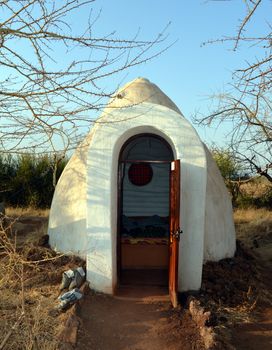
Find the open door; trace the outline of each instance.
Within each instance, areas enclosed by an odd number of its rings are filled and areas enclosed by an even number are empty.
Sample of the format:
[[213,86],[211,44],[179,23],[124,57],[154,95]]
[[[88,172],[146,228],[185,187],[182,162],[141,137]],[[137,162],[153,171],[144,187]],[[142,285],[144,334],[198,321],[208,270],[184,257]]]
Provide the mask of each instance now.
[[169,291],[170,297],[173,307],[177,307],[178,303],[178,270],[179,248],[179,241],[181,232],[179,219],[180,215],[180,160],[176,160],[171,162],[170,184],[170,225],[169,260]]

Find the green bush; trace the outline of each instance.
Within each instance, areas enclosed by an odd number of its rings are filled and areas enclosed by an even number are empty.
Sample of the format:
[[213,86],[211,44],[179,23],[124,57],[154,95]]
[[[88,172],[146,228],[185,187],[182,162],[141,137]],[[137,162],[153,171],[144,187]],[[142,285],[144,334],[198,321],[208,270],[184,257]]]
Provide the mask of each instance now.
[[249,195],[244,194],[240,194],[237,199],[236,201],[236,205],[237,207],[245,209],[250,208],[264,208],[271,209],[272,207],[272,190],[271,190],[266,193],[266,194],[259,197],[253,197]]
[[[249,194],[246,190],[242,188],[243,181],[240,180],[249,179],[248,176],[242,175],[244,173],[243,169],[241,165],[236,159],[235,154],[226,150],[219,148],[213,148],[211,152],[224,179],[224,181],[230,193],[232,200],[233,206],[241,208],[247,208],[251,207],[260,208],[266,207],[272,209],[272,191],[271,187],[267,189],[265,193],[263,192],[257,195]],[[252,179],[251,183],[253,186],[257,186],[260,180]]]
[[221,148],[217,148],[213,147],[211,151],[213,157],[216,162],[219,169],[225,181],[235,180],[239,178],[241,175],[241,169],[242,171],[240,164],[236,161],[235,156],[233,153],[227,150]]
[[242,169],[240,165],[237,161],[234,154],[227,150],[220,148],[215,148],[214,146],[211,150],[212,155],[220,171],[226,185],[230,193],[232,200],[232,205],[237,206],[238,197],[240,197],[240,189],[239,180],[241,176]]
[[54,171],[56,171],[56,181],[59,178],[64,168],[67,163],[67,159],[61,159],[56,162],[56,158],[52,156],[46,155],[39,156],[31,154],[25,154],[16,157],[6,156],[0,156],[0,194],[1,196],[0,201],[4,200],[7,205],[25,207],[30,206],[38,208],[45,208],[50,207],[54,191]]

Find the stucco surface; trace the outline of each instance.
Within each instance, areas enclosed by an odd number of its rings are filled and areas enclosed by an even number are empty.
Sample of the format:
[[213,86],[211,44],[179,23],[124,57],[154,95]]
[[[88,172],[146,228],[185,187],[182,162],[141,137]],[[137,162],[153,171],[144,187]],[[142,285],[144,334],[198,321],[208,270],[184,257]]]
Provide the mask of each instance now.
[[105,113],[100,120],[102,122],[93,135],[88,154],[87,167],[87,235],[88,246],[87,275],[93,288],[111,293],[115,287],[117,276],[116,257],[117,225],[117,170],[119,154],[122,146],[130,137],[142,133],[149,133],[156,134],[166,139],[172,147],[175,158],[181,160],[181,178],[182,184],[181,189],[182,205],[181,216],[182,228],[184,233],[180,242],[179,279],[180,290],[195,290],[200,287],[202,269],[205,219],[206,167],[206,161],[204,148],[196,132],[186,119],[176,112],[165,107],[147,103],[143,103],[133,107],[124,108],[113,111],[109,114]]
[[108,293],[113,292],[117,282],[117,189],[118,159],[122,146],[131,137],[145,132],[161,136],[170,144],[175,159],[181,159],[181,204],[180,219],[183,232],[180,243],[179,276],[179,291],[198,290],[201,284],[202,266],[204,260],[217,260],[234,254],[235,246],[235,236],[230,199],[219,171],[209,152],[202,143],[193,127],[182,115],[173,102],[157,87],[145,79],[140,78],[133,81],[120,90],[93,127],[91,131],[70,160],[59,181],[54,196],[50,213],[49,227],[50,245],[59,251],[73,253],[87,258],[87,276],[92,288]]
[[93,132],[92,130],[78,148],[67,164],[57,184],[51,206],[49,220],[48,232],[50,239],[50,246],[56,250],[69,253],[73,253],[85,258],[87,253],[86,248],[86,173],[87,155]]
[[224,258],[231,257],[234,255],[236,247],[235,243],[236,239],[234,223],[232,219],[233,211],[230,197],[219,170],[207,147],[205,146],[206,157],[207,161],[207,185],[206,198],[205,221],[204,257],[204,261],[217,261]]
[[154,104],[161,105],[173,110],[180,114],[182,114],[178,108],[174,103],[159,87],[152,83],[147,79],[140,77],[128,83],[119,89],[108,105],[108,107],[113,109],[127,107],[136,105],[140,104],[144,102],[148,102]]

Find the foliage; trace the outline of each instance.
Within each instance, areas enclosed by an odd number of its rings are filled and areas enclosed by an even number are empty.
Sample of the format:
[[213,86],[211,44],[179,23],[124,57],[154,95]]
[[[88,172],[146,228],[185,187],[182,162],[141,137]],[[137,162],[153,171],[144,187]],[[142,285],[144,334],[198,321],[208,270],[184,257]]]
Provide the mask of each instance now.
[[15,169],[16,167],[13,159],[11,155],[8,155],[4,157],[2,156],[0,156],[0,177],[1,181],[0,192],[0,196],[4,193],[10,190],[9,185],[10,187],[10,179],[14,177],[15,175]]
[[240,165],[237,161],[234,154],[228,150],[222,148],[218,148],[214,147],[211,151],[213,157],[216,162],[219,169],[226,185],[231,195],[233,205],[236,205],[237,199],[240,193],[240,179],[242,175],[242,169]]
[[234,153],[226,149],[213,147],[211,150],[212,155],[215,160],[231,196],[233,206],[241,208],[248,208],[252,207],[257,208],[272,208],[272,190],[270,182],[260,177],[250,177],[246,174],[242,164]]
[[[0,158],[0,188],[1,200],[5,201],[7,205],[25,207],[30,206],[38,208],[46,208],[50,206],[54,191],[54,181],[53,183],[56,160],[56,157],[45,155],[39,155],[23,154],[16,157],[2,155]],[[60,158],[57,162],[56,177],[59,178],[68,160]]]
[[213,157],[216,162],[219,169],[225,181],[234,180],[238,179],[241,175],[241,167],[236,160],[235,155],[231,152],[228,150],[222,148],[218,148],[214,147],[211,151]]
[[243,208],[264,208],[271,209],[272,205],[272,190],[270,186],[263,194],[262,194],[258,196],[253,196],[242,190],[236,201],[236,207]]

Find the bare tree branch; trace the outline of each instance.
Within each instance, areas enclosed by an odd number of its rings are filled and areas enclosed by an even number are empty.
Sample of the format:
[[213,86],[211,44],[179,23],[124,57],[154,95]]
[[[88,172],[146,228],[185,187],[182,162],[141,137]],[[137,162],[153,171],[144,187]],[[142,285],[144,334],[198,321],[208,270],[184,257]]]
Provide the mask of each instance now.
[[92,9],[94,0],[65,0],[61,1],[41,0],[24,1],[20,0],[9,0],[0,2],[0,126],[0,147],[7,152],[21,152],[30,147],[37,152],[55,152],[55,144],[62,142],[62,148],[66,149],[76,147],[82,129],[94,122],[94,113],[104,108],[108,98],[114,95],[115,89],[106,88],[106,81],[134,66],[145,63],[158,56],[172,44],[167,42],[167,26],[151,40],[141,40],[139,31],[131,38],[122,38],[113,32],[99,37],[94,35],[94,25],[99,19],[100,13],[96,16],[91,13],[89,17],[85,18],[85,26],[81,33],[69,23],[78,22],[78,15]]
[[262,35],[255,35],[247,36],[247,31],[250,21],[254,23],[255,15],[264,3],[264,0],[243,0],[246,7],[246,14],[239,25],[236,35],[208,42],[211,43],[233,41],[233,49],[236,50],[239,43],[249,43],[257,46],[260,50],[260,56],[256,58],[254,62],[247,62],[247,66],[237,69],[233,74],[233,79],[230,92],[212,96],[216,104],[214,108],[209,115],[204,116],[198,115],[195,120],[202,125],[220,124],[231,123],[231,131],[229,135],[230,148],[238,155],[240,160],[248,165],[251,174],[256,173],[267,178],[272,183],[272,120],[271,116],[272,108],[272,99],[271,95],[272,79],[272,25],[268,22],[264,23],[264,27],[268,30]]

